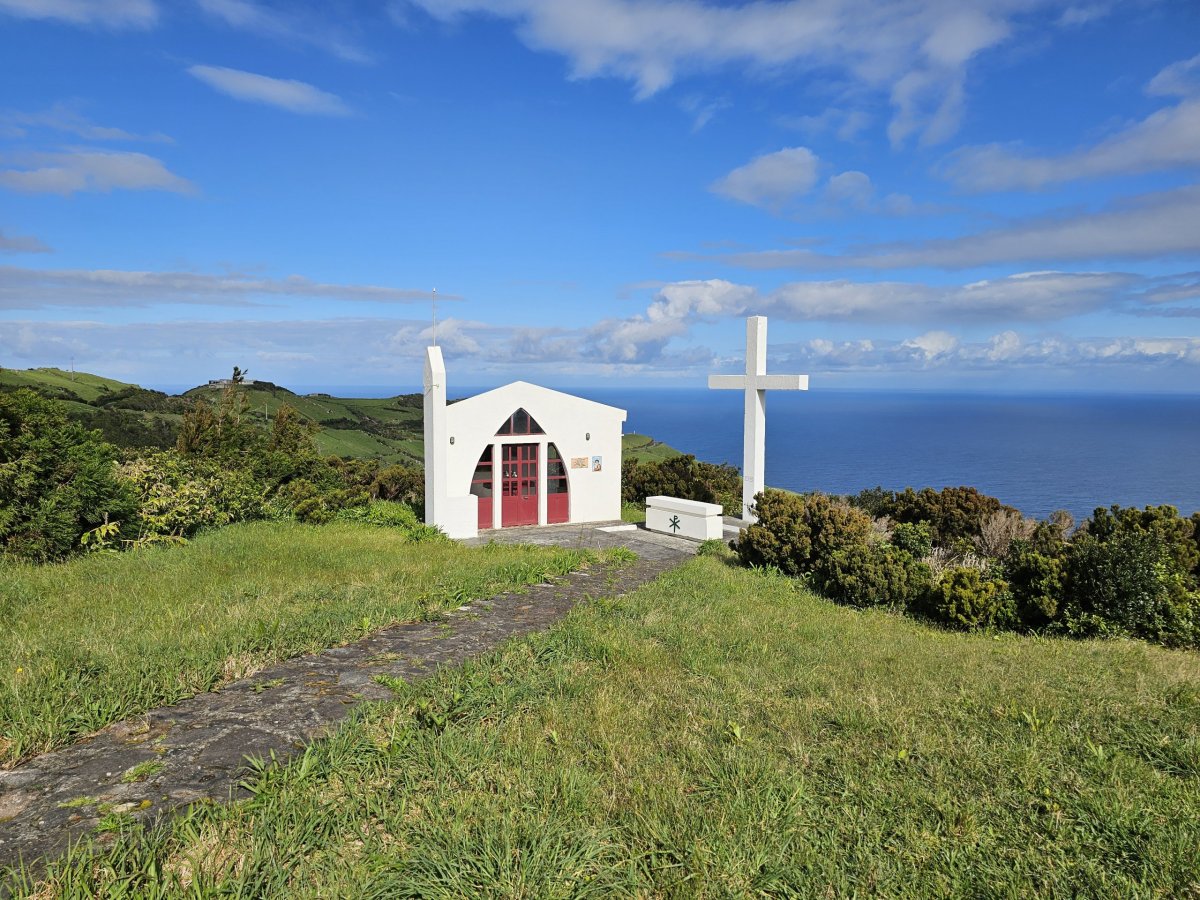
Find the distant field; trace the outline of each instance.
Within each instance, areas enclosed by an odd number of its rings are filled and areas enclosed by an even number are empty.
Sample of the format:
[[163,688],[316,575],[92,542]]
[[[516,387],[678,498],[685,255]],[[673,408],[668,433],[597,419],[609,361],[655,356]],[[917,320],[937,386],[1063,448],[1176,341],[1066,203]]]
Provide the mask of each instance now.
[[791,579],[739,569],[707,556],[624,598],[584,605],[549,633],[513,642],[482,660],[399,689],[396,704],[378,706],[288,766],[259,775],[252,799],[227,807],[206,805],[141,841],[136,833],[88,858],[80,855],[55,869],[36,897],[144,896],[451,897],[1195,897],[1200,890],[1200,691],[1200,656],[1129,641],[1091,642],[944,632],[882,611],[859,612],[820,600]]

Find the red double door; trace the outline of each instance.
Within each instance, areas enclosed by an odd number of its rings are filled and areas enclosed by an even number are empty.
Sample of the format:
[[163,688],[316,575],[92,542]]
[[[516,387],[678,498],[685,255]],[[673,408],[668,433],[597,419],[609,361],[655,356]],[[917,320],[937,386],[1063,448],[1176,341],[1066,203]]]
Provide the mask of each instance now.
[[506,444],[502,446],[502,461],[500,482],[501,496],[501,526],[534,525],[539,523],[538,508],[538,490],[539,474],[538,443],[524,444]]

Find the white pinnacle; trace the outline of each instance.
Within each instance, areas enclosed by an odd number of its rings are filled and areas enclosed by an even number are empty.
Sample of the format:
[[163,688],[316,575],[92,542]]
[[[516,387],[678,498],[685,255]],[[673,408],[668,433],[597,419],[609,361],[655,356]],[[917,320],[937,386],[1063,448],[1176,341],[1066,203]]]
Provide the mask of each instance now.
[[756,521],[752,508],[754,496],[765,489],[765,390],[808,390],[808,375],[766,375],[766,360],[767,318],[762,316],[747,317],[746,375],[710,375],[708,381],[709,389],[728,389],[745,390],[743,486],[743,505],[742,518],[748,522]]

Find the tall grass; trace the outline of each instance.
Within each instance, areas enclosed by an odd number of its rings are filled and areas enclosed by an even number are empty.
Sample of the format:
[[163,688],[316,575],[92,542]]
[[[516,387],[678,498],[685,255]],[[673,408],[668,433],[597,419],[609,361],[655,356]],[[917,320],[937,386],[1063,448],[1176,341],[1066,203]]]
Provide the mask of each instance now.
[[271,662],[345,641],[392,623],[420,619],[470,598],[484,597],[572,569],[582,562],[580,553],[554,548],[503,547],[468,549],[449,542],[409,543],[403,531],[342,523],[316,527],[287,523],[256,523],[229,527],[201,536],[183,548],[153,549],[117,555],[93,555],[50,566],[0,563],[0,751],[0,767],[66,742],[118,720],[242,677]]
[[386,896],[472,897],[743,896],[1194,896],[1200,889],[1200,657],[1133,642],[1086,642],[950,633],[878,611],[860,613],[818,600],[787,579],[725,566],[719,558],[701,557],[626,598],[583,606],[550,633],[511,643],[483,660],[401,689],[395,704],[372,709],[287,767],[264,767],[251,782],[254,798],[231,807],[203,807],[159,832],[133,832],[92,859],[79,853],[55,867],[38,896]]

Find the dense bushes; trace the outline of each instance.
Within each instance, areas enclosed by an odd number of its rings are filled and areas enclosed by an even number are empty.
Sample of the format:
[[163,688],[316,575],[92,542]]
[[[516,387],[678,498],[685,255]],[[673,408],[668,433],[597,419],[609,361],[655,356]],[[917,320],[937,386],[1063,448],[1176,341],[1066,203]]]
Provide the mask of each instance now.
[[732,546],[747,565],[768,566],[805,579],[832,599],[855,606],[885,605],[956,627],[1042,629],[1079,636],[1124,635],[1173,645],[1200,646],[1200,513],[1184,519],[1173,506],[1097,509],[1072,537],[1069,516],[1059,512],[1043,523],[1027,521],[1014,510],[968,487],[889,493],[877,488],[846,501],[817,494],[803,496],[768,490],[757,498],[758,519]]
[[27,389],[0,394],[0,551],[39,561],[61,557],[78,546],[81,535],[109,521],[124,521],[135,514],[137,503],[131,486],[117,476],[114,465],[117,449],[102,440],[99,435],[68,419],[61,404]]
[[872,530],[870,517],[853,507],[822,494],[800,495],[773,490],[758,495],[755,510],[759,521],[747,529],[739,541],[737,549],[742,560],[750,565],[776,568],[788,575],[803,575],[812,571],[835,553],[865,544]]
[[189,537],[202,528],[260,518],[264,511],[264,486],[245,471],[225,469],[215,462],[199,458],[185,457],[170,451],[149,451],[128,459],[118,467],[118,473],[135,491],[138,501],[137,519],[122,526],[121,533],[128,539],[140,539],[150,535]]
[[[175,449],[126,450],[124,458],[98,434],[69,419],[61,403],[26,390],[0,394],[0,552],[38,561],[56,559],[81,549],[113,549],[144,544],[165,538],[183,539],[207,527],[269,516],[321,523],[368,504],[372,496],[420,501],[420,470],[383,469],[365,461],[320,456],[313,440],[316,428],[289,407],[281,406],[269,431],[256,426],[247,414],[244,395],[230,388],[216,406],[196,401],[183,416]],[[376,508],[368,521],[415,529],[417,514]]]
[[719,504],[723,506],[726,514],[740,515],[742,482],[736,467],[726,464],[714,464],[700,461],[691,455],[682,455],[658,462],[641,462],[632,459],[624,460],[622,467],[622,503],[643,504],[648,496],[667,496]]
[[975,487],[947,487],[939,491],[928,487],[915,492],[911,487],[897,494],[878,488],[865,491],[850,500],[877,518],[887,517],[894,523],[924,523],[928,525],[934,541],[945,546],[959,540],[971,541],[979,536],[988,518],[996,513],[1007,512],[1020,515],[1015,509],[1003,505],[995,498],[981,494]]

